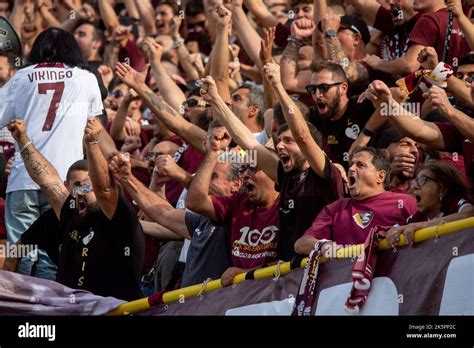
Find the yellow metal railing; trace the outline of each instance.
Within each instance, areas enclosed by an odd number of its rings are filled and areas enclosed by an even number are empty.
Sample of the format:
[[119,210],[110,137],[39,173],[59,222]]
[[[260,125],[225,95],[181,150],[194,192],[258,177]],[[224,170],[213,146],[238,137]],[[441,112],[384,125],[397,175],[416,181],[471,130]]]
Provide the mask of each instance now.
[[[455,221],[437,226],[421,229],[415,232],[414,241],[416,243],[440,236],[460,231],[474,226],[474,217]],[[163,304],[175,302],[183,298],[190,298],[195,297],[204,292],[205,293],[222,288],[220,279],[206,282],[204,287],[200,284],[167,292],[163,294]],[[114,310],[106,314],[112,316],[136,313],[150,308],[148,298],[141,299],[125,303]],[[285,262],[279,264],[260,269],[254,270],[254,279],[262,279],[274,277],[278,274],[283,275],[287,274],[291,272],[290,262]],[[363,249],[363,243],[338,250],[336,258],[342,259],[357,256]],[[246,277],[246,273],[242,273],[234,277],[233,285],[244,281]],[[379,244],[379,250],[386,250],[391,248],[386,240],[382,240]],[[400,247],[406,245],[403,234],[400,237]],[[304,268],[308,261],[308,257],[301,261],[300,267]]]

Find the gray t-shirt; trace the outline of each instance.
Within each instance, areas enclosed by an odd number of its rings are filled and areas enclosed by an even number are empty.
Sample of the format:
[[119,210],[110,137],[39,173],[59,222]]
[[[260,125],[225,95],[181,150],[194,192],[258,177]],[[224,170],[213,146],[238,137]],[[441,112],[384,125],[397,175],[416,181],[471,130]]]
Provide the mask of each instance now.
[[227,268],[232,266],[229,236],[224,227],[220,226],[214,226],[208,218],[192,212],[187,211],[185,215],[185,221],[188,231],[192,237],[187,256],[185,269],[183,274],[181,287],[184,287],[201,283],[208,278],[215,279],[219,279],[223,273]]

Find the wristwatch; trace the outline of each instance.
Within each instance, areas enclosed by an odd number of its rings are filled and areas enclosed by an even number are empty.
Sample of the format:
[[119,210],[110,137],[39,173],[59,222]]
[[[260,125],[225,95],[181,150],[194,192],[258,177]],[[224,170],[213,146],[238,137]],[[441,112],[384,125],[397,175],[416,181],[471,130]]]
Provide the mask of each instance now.
[[337,36],[337,32],[333,29],[330,29],[326,31],[324,35],[325,38],[330,38],[335,37]]

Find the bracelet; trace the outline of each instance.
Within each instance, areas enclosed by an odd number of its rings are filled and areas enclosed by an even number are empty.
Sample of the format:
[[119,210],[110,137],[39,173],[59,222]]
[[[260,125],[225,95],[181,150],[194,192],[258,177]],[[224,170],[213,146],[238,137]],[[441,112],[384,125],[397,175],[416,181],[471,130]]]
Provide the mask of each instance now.
[[362,133],[367,136],[371,137],[375,137],[376,135],[376,133],[366,128],[363,128]]
[[96,141],[87,142],[88,145],[92,145],[100,143],[99,142],[99,140],[94,140]]
[[20,153],[22,156],[23,152],[33,143],[30,141],[26,143],[21,150]]
[[177,49],[178,48],[184,43],[184,39],[182,38],[181,38],[177,40],[173,43],[173,48]]

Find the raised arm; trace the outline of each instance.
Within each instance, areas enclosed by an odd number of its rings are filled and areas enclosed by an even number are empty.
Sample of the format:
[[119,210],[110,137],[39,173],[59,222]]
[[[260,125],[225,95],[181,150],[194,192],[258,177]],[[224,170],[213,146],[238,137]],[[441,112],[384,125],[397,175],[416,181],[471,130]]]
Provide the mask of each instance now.
[[212,65],[211,64],[210,74],[216,82],[219,95],[225,100],[230,100],[229,81],[229,69],[228,65],[229,61],[229,50],[228,29],[231,22],[231,13],[222,5],[214,7],[213,11],[213,15],[215,19],[216,27],[217,31],[216,36],[216,40],[214,45],[213,54],[215,57],[219,57],[219,59],[215,59]]
[[100,17],[103,21],[108,32],[111,33],[117,28],[120,26],[120,25],[117,14],[115,12],[110,1],[111,0],[98,0],[98,5],[99,9]]
[[[411,114],[407,111],[394,99],[390,90],[384,82],[376,80],[369,85],[366,92],[369,99],[373,102],[374,106],[378,109],[384,104],[391,113],[388,118],[393,125],[403,134],[412,138],[417,141],[433,147],[437,149],[444,149],[445,145],[443,137],[438,127],[433,123],[424,121],[417,116]],[[399,116],[403,114],[403,118]]]
[[123,187],[130,195],[140,208],[149,218],[182,237],[191,239],[185,223],[185,211],[174,209],[169,203],[147,188],[135,177],[131,174],[131,167],[129,159],[123,154],[118,154],[109,160],[109,168],[115,179],[119,181]]
[[233,2],[233,6],[232,8],[233,12],[232,19],[233,28],[243,48],[248,55],[255,64],[261,69],[261,65],[259,60],[260,42],[261,38],[252,26],[249,21],[247,16],[244,11],[242,7],[242,1],[238,0]]
[[257,20],[263,27],[268,28],[277,26],[279,23],[278,19],[270,12],[262,0],[244,0],[243,2],[249,11],[254,15]]
[[274,63],[264,65],[264,72],[266,77],[270,82],[275,92],[277,98],[281,105],[285,119],[298,146],[311,167],[320,177],[324,177],[326,161],[325,155],[323,151],[316,142],[311,135],[308,125],[301,112],[286,91],[281,82],[280,71],[280,66]]
[[423,48],[423,46],[416,44],[411,44],[406,53],[401,56],[400,58],[388,61],[383,60],[378,57],[374,56],[367,57],[363,60],[374,69],[397,76],[405,76],[415,71],[419,68],[420,64],[417,60],[418,55]]
[[217,89],[212,77],[209,76],[203,79],[203,84],[201,88],[201,93],[204,99],[212,104],[213,115],[218,118],[240,147],[246,151],[249,150],[257,151],[258,164],[270,178],[276,182],[277,180],[277,176],[278,158],[257,141],[253,134],[250,131],[237,117],[229,108],[218,94]]
[[[324,37],[328,53],[328,59],[341,65],[343,68],[350,83],[354,83],[358,81],[368,81],[369,76],[366,68],[360,63],[356,61],[351,62],[344,52],[341,44],[337,36],[332,37]],[[340,24],[340,17],[334,14],[330,14],[322,20],[322,27],[324,32],[331,30],[338,32]]]
[[156,33],[156,29],[154,17],[155,17],[154,10],[149,0],[135,0],[136,7],[139,14],[139,18],[141,23],[144,27],[146,36],[153,33]]
[[461,0],[447,0],[448,11],[452,11],[454,16],[458,21],[461,29],[471,50],[474,50],[474,25],[468,17],[464,13],[462,4]]
[[281,61],[280,61],[282,81],[285,89],[291,92],[306,93],[305,88],[310,82],[311,76],[311,72],[307,70],[300,72],[298,68],[299,52],[300,48],[306,45],[310,45],[311,44],[310,40],[315,30],[315,26],[314,22],[308,19],[302,18],[294,21],[291,26],[291,38],[282,54]]
[[[212,220],[216,220],[216,213],[209,191],[211,181],[212,173],[217,163],[218,156],[220,151],[225,151],[229,145],[231,138],[227,131],[222,127],[220,128],[215,128],[210,130],[206,139],[206,155],[190,185],[186,199],[186,207],[191,210],[199,214],[206,216]],[[215,92],[217,95],[217,90],[214,84]]]
[[22,120],[12,120],[8,126],[9,129],[17,143],[21,153],[26,169],[32,180],[36,182],[40,187],[48,202],[54,211],[59,220],[61,210],[69,194],[69,193],[63,182],[60,178],[56,170],[40,153],[31,142],[26,133],[24,121]]
[[117,208],[119,193],[115,183],[108,170],[108,163],[101,150],[99,144],[99,138],[103,130],[99,120],[96,118],[92,118],[87,121],[87,123],[84,135],[84,141],[87,155],[89,174],[97,201],[102,211],[110,221],[113,217]]
[[[160,241],[168,241],[172,240],[179,241],[185,238],[171,230],[158,223],[154,222],[141,220],[140,223],[142,225],[143,231],[145,234],[150,236]],[[188,232],[189,238],[185,239],[192,239]]]
[[174,110],[166,103],[161,101],[159,97],[145,84],[147,66],[143,72],[139,73],[129,66],[117,62],[117,74],[124,83],[135,90],[142,100],[150,109],[169,129],[182,138],[189,144],[198,150],[204,152],[202,145],[202,139],[204,139],[206,135],[205,131],[184,119],[179,113]]
[[374,25],[377,14],[381,6],[376,0],[349,0],[349,3],[356,7],[356,8],[361,15],[364,20],[367,24],[368,25],[372,26]]
[[168,104],[175,110],[180,110],[182,104],[186,99],[185,95],[175,82],[173,80],[166,70],[161,61],[163,52],[163,47],[156,42],[154,38],[146,38],[143,43],[144,48],[148,55],[149,59],[160,93]]

